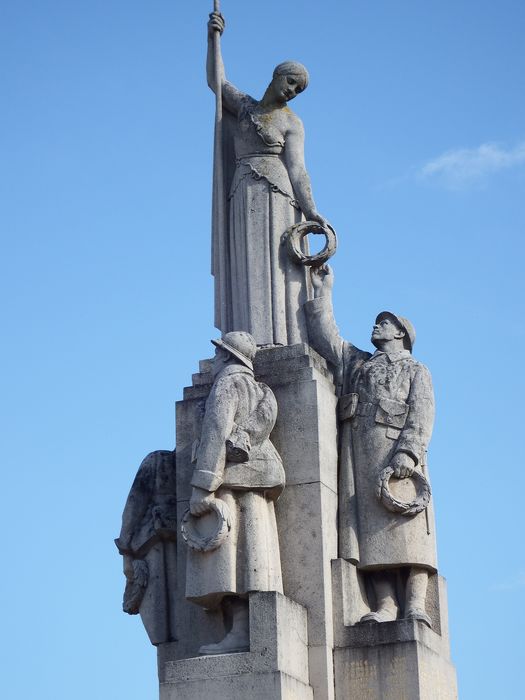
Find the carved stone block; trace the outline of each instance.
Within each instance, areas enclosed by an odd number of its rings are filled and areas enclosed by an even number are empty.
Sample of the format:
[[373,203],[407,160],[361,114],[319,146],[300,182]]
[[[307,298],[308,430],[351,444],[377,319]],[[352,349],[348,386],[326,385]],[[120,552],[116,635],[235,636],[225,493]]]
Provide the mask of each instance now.
[[242,653],[197,657],[178,660],[172,658],[175,645],[162,645],[159,649],[160,700],[230,700],[234,698],[249,698],[253,700],[313,700],[313,693],[308,676],[307,618],[306,609],[275,591],[250,594],[250,650]]
[[448,632],[448,617],[445,580],[437,575],[430,577],[427,598],[427,610],[432,620],[433,628],[429,629],[423,622],[403,619],[392,622],[378,623],[359,623],[359,619],[369,610],[362,580],[357,573],[356,567],[344,560],[338,559],[332,564],[334,603],[334,665],[336,698],[356,698],[370,700],[453,700],[457,698],[456,673],[450,659]]

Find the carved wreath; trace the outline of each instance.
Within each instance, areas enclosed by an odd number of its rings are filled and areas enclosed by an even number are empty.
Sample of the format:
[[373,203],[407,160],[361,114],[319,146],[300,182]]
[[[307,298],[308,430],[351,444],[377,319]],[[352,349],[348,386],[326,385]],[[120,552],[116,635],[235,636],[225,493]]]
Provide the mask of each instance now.
[[209,535],[205,536],[199,533],[195,525],[196,517],[192,515],[189,508],[185,512],[181,521],[181,533],[184,540],[189,547],[197,551],[206,552],[212,551],[216,549],[222,544],[231,528],[231,520],[229,508],[225,502],[218,498],[216,498],[209,504],[216,517],[217,524],[213,531]]
[[390,491],[389,486],[389,481],[394,473],[394,468],[389,466],[382,470],[379,476],[377,487],[377,496],[387,510],[407,516],[412,516],[421,512],[426,509],[429,503],[431,495],[430,485],[428,481],[422,473],[416,470],[412,473],[411,477],[416,482],[417,496],[412,502],[404,502],[395,498]]
[[[337,237],[334,229],[330,226],[323,226],[317,222],[311,221],[303,221],[289,227],[283,235],[283,240],[286,244],[289,257],[296,263],[308,266],[317,267],[322,265],[335,253],[337,246]],[[322,234],[326,237],[326,243],[323,249],[319,253],[312,255],[308,255],[304,253],[301,247],[301,242],[309,233]]]

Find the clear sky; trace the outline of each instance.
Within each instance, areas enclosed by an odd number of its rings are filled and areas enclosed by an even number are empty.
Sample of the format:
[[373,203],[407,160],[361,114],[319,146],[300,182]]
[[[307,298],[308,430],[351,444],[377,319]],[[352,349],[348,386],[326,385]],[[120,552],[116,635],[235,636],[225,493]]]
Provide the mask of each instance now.
[[[120,610],[124,580],[113,538],[118,535],[123,504],[139,462],[150,450],[174,447],[174,405],[201,359],[213,355],[212,280],[209,273],[211,163],[214,102],[204,78],[206,23],[211,1],[125,0],[1,0],[0,5],[0,207],[2,308],[1,391],[3,556],[0,695],[8,700],[142,700],[157,697],[156,659],[139,619],[126,616]],[[525,5],[522,0],[263,0],[222,0],[227,23],[223,46],[228,79],[253,96],[261,96],[276,62],[297,59],[310,68],[311,86],[291,104],[306,126],[306,158],[319,211],[333,223],[341,240],[333,265],[336,274],[335,309],[342,335],[368,350],[371,322],[379,309],[390,308],[411,319],[419,333],[414,355],[432,369],[439,410],[429,459],[437,514],[439,566],[448,583],[452,649],[462,700],[522,699],[525,570],[523,538],[523,342],[525,183]]]

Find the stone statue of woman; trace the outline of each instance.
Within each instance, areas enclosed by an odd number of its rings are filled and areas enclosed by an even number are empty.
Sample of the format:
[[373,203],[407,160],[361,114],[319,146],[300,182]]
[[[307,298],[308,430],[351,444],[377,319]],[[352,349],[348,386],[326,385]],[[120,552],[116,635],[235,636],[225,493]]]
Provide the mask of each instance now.
[[305,269],[290,260],[281,239],[286,229],[304,218],[327,226],[327,221],[317,212],[304,162],[304,132],[302,122],[288,107],[288,103],[308,86],[308,73],[303,65],[291,61],[279,64],[274,71],[272,81],[259,101],[240,91],[226,80],[218,39],[225,27],[221,13],[213,12],[208,23],[207,81],[216,94],[218,107],[214,172],[212,271],[215,278],[215,325],[224,333],[236,330],[249,332],[259,345],[285,345],[308,341],[303,305],[311,295]]

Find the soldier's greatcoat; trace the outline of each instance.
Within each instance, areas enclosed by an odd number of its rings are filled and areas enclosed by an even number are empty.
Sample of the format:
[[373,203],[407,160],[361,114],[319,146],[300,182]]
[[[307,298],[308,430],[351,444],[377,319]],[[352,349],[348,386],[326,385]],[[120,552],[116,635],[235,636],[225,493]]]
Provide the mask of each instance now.
[[[217,377],[207,400],[199,448],[191,484],[214,493],[228,505],[231,516],[231,527],[225,540],[217,549],[205,553],[188,549],[186,584],[186,598],[207,608],[217,607],[224,596],[244,594],[254,591],[282,591],[280,556],[274,502],[284,487],[285,475],[281,459],[269,438],[277,416],[277,406],[275,398],[269,387],[255,381],[252,371],[243,365],[227,365]],[[241,462],[228,459],[227,440],[239,429],[248,435],[251,447],[247,461]]]
[[[433,426],[434,402],[430,373],[424,365],[416,361],[408,350],[388,354],[377,351],[372,354],[359,349],[342,338],[334,320],[330,297],[320,297],[305,303],[310,343],[335,368],[338,383],[340,431],[339,524],[340,556],[354,562],[362,569],[379,569],[407,566],[417,566],[436,571],[436,560],[433,515],[431,507],[415,516],[406,516],[388,511],[377,497],[377,485],[380,472],[388,465],[397,452],[405,452],[414,458],[417,468],[428,478],[426,470],[426,452]],[[404,500],[411,500],[413,484],[411,478],[397,482],[397,493]]]
[[175,604],[177,580],[176,560],[177,518],[177,504],[175,480],[176,464],[175,452],[160,450],[149,454],[142,462],[133,483],[123,512],[121,533],[116,543],[121,554],[129,560],[126,568],[128,580],[124,597],[124,610],[131,614],[139,612],[151,642],[155,645],[175,640],[176,610]]

